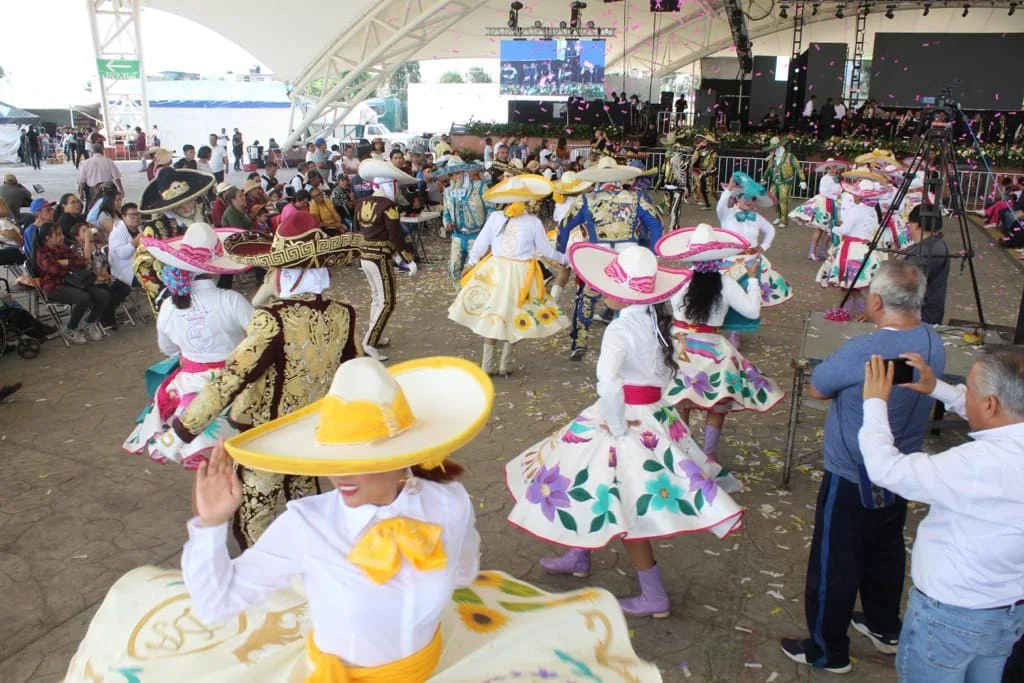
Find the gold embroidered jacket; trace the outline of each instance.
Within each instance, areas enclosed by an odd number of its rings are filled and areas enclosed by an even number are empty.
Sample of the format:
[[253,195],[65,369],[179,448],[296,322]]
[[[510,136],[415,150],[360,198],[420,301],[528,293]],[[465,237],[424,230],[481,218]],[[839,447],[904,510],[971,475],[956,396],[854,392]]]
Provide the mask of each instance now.
[[386,255],[397,253],[407,262],[413,261],[414,255],[401,226],[399,210],[395,203],[386,197],[374,195],[359,200],[355,208],[355,222],[366,243],[364,251],[377,251]]
[[216,378],[208,384],[173,425],[175,432],[186,444],[202,431],[230,405],[229,421],[238,429],[243,431],[289,414],[325,396],[340,364],[363,353],[355,337],[355,313],[350,305],[318,295],[307,294],[273,302],[257,310],[248,328],[247,336],[229,356],[224,367]]

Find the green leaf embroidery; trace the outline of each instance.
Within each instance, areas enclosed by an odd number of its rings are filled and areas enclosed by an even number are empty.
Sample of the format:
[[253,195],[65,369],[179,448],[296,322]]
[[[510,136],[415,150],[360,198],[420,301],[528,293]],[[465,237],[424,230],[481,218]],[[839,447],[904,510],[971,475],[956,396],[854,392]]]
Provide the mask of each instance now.
[[685,515],[692,516],[698,515],[691,505],[686,501],[682,499],[677,499],[677,504],[681,513]]
[[585,490],[581,488],[574,488],[569,491],[568,494],[572,499],[578,502],[582,502],[592,500],[594,497]]
[[605,525],[606,519],[606,515],[602,515],[594,518],[590,526],[590,533],[595,533],[601,529]]
[[540,602],[534,603],[499,601],[499,605],[504,609],[511,612],[526,612],[542,610],[550,607],[551,605]]
[[563,510],[559,509],[557,511],[559,519],[563,526],[567,529],[574,532],[578,531],[577,525],[572,515]]
[[499,585],[499,590],[503,593],[519,597],[538,597],[544,594],[529,585],[506,579]]
[[621,500],[619,492],[617,486],[614,486],[609,489],[609,494],[613,496],[617,499]]
[[713,400],[716,396],[718,392],[705,392],[704,394],[705,398],[709,400]]
[[767,394],[764,389],[760,389],[757,393],[756,397],[758,401],[763,404],[767,401]]
[[668,392],[668,396],[673,396],[677,395],[683,391],[684,387],[683,383],[681,381],[677,380],[673,388]]
[[578,487],[584,484],[588,480],[589,474],[588,470],[584,468],[577,474],[575,478],[573,483],[573,487]]
[[639,497],[637,501],[636,506],[638,516],[642,516],[646,514],[648,510],[652,498],[652,494],[646,494]]
[[606,514],[608,523],[611,524],[615,524],[617,523],[617,519],[613,512],[609,510]]
[[669,472],[674,472],[674,461],[672,452],[671,448],[667,448],[663,455],[663,459],[665,467]]
[[668,418],[668,413],[665,408],[659,408],[654,415],[657,420],[661,423],[665,423]]
[[461,588],[454,591],[453,596],[453,602],[460,604],[483,604],[483,600],[472,590],[468,588]]
[[660,471],[665,468],[659,463],[656,460],[650,459],[643,462],[643,470],[650,472],[655,472]]
[[702,490],[698,490],[695,496],[694,500],[694,504],[698,512],[702,510],[704,506],[704,495]]

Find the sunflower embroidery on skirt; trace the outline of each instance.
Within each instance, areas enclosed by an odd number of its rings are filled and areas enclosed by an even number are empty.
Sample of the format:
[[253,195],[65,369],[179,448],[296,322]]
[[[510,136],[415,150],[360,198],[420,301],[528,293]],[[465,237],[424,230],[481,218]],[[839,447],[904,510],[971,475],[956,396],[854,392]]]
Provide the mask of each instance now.
[[536,326],[548,326],[557,322],[559,317],[559,310],[549,305],[545,305],[540,299],[532,299],[523,310],[523,312],[515,316],[513,320],[513,324],[516,329],[520,331],[524,331],[529,330]]
[[[584,601],[593,601],[597,594],[587,589],[561,597],[550,596],[528,584],[514,580],[498,572],[482,571],[478,575],[472,586],[455,590],[452,597],[459,618],[463,625],[474,633],[485,635],[501,630],[509,623],[509,613],[531,612],[557,607],[561,605]],[[483,595],[493,590],[513,599],[499,599],[496,607],[488,606]]]

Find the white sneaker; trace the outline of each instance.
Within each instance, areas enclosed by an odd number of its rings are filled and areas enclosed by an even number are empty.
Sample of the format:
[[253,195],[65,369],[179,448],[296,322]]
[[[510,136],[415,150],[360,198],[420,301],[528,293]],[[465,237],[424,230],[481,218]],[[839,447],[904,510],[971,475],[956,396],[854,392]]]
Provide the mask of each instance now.
[[86,334],[90,340],[95,341],[101,340],[104,336],[103,332],[98,323],[94,323],[86,326]]
[[65,327],[64,332],[64,336],[72,343],[80,345],[87,343],[87,339],[82,331],[78,329],[73,330]]

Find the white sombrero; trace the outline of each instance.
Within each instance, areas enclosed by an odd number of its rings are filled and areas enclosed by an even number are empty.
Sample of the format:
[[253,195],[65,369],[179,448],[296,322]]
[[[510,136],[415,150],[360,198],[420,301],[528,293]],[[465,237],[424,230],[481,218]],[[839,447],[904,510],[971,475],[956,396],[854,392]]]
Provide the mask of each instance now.
[[552,182],[553,191],[563,195],[567,195],[578,194],[584,192],[593,186],[592,182],[581,180],[576,172],[572,171],[566,171],[560,179]]
[[224,255],[223,240],[230,235],[240,232],[236,229],[215,229],[205,223],[192,223],[184,234],[164,240],[144,236],[142,242],[152,256],[159,262],[165,265],[196,273],[219,274],[230,274],[247,270],[250,266],[236,262]]
[[552,183],[542,176],[531,174],[522,174],[503,180],[485,192],[483,197],[485,201],[495,204],[509,204],[519,202],[528,202],[540,200],[552,193]]
[[602,156],[597,163],[577,174],[577,179],[597,183],[619,183],[632,181],[643,173],[642,169],[618,164],[613,157]]
[[402,185],[411,185],[419,182],[416,178],[406,173],[389,162],[383,160],[370,158],[360,161],[357,172],[360,178],[371,182],[377,179],[396,181]]
[[602,294],[632,304],[654,304],[665,300],[685,285],[690,277],[690,271],[659,266],[654,253],[644,247],[630,246],[620,252],[592,243],[586,242],[573,245],[569,251],[570,262],[577,275]]
[[493,405],[493,385],[489,377],[475,364],[460,358],[434,357],[410,361],[387,368],[373,358],[359,357],[340,365],[327,396],[302,409],[231,438],[224,444],[233,458],[242,465],[264,471],[312,476],[334,476],[386,472],[419,465],[430,470],[441,466],[446,456],[472,440],[484,427]]
[[656,253],[665,259],[685,262],[716,261],[740,254],[751,246],[748,240],[736,233],[720,228],[716,228],[706,224],[699,224],[698,226],[678,229],[662,237],[656,245]]
[[831,168],[840,168],[844,169],[850,166],[849,162],[830,158],[818,164],[813,170],[817,173],[822,173]]
[[217,184],[215,188],[215,194],[218,195],[222,194],[228,190],[235,187],[237,187],[230,182],[225,180]]
[[879,188],[875,182],[867,178],[862,178],[855,183],[847,181],[841,183],[843,191],[862,199],[874,199],[879,197],[886,193],[886,190]]

